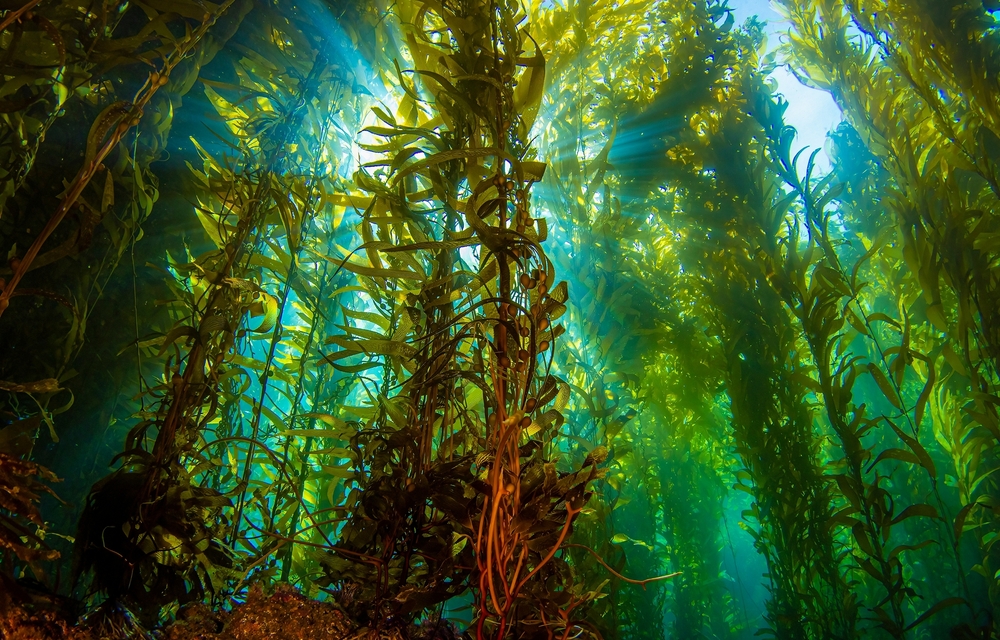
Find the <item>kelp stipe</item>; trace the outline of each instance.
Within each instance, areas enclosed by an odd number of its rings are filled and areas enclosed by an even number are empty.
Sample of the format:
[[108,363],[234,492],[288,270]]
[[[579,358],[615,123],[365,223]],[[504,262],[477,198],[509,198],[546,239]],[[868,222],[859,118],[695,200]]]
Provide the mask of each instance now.
[[[355,438],[359,507],[346,524],[331,578],[350,576],[380,620],[409,616],[471,588],[475,598],[475,636],[504,638],[509,634],[569,634],[576,627],[572,612],[588,597],[558,597],[546,582],[566,579],[556,556],[587,496],[587,483],[601,474],[596,454],[576,473],[559,473],[548,459],[551,424],[562,422],[557,410],[547,407],[557,396],[560,384],[548,371],[563,328],[553,322],[565,311],[567,285],[558,282],[540,243],[546,239],[546,220],[532,217],[530,186],[541,178],[546,166],[534,160],[526,139],[541,93],[545,62],[515,4],[472,2],[455,7],[427,4],[398,10],[413,70],[395,70],[404,95],[394,114],[377,108],[378,125],[365,130],[380,143],[366,146],[385,158],[365,164],[354,180],[371,195],[359,229],[365,261],[347,255],[336,264],[374,283],[366,290],[383,316],[375,321],[388,333],[333,340],[342,349],[329,360],[339,370],[353,370],[360,365],[339,363],[352,356],[374,352],[384,357],[378,394],[371,393],[372,417]],[[443,28],[455,39],[442,42],[435,35]]]
[[[997,37],[993,18],[981,7],[948,2],[901,12],[899,22],[886,23],[865,3],[815,3],[787,9],[798,36],[790,53],[796,60],[810,61],[805,72],[810,81],[830,90],[843,106],[853,140],[861,147],[845,154],[847,163],[874,152],[881,160],[879,180],[863,183],[869,192],[883,197],[892,215],[883,218],[887,231],[875,274],[880,281],[895,281],[887,300],[900,321],[879,325],[902,335],[903,354],[916,347],[920,355],[913,369],[924,388],[915,402],[904,399],[915,430],[929,425],[944,457],[918,453],[916,460],[931,476],[935,496],[942,502],[958,501],[955,507],[944,506],[938,538],[958,555],[970,516],[978,522],[973,528],[979,559],[971,562],[972,574],[956,560],[955,571],[967,600],[976,573],[986,578],[994,613],[997,600],[996,577],[986,569],[994,563],[990,531],[996,526],[990,508],[990,471],[995,468],[996,418],[995,407],[996,365],[991,336],[993,286],[988,283],[992,267],[981,261],[991,254],[990,231],[995,210],[995,108],[997,92],[952,62],[977,57],[984,72],[997,64],[989,44]],[[832,27],[821,34],[803,20],[818,12]],[[972,393],[964,403],[954,403],[948,399],[956,385]],[[845,35],[847,21],[854,21],[861,33],[855,40]],[[876,68],[867,55],[877,50],[888,65]],[[955,475],[936,476],[943,461]],[[896,377],[903,379],[905,364],[897,357]],[[985,612],[967,603],[981,621]],[[928,125],[916,130],[910,123],[922,120]],[[898,109],[899,117],[887,118],[888,109]],[[816,56],[828,51],[828,62]]]
[[[301,133],[306,110],[330,82],[330,61],[319,51],[308,60],[294,59],[284,73],[254,67],[254,59],[243,59],[241,87],[205,81],[210,100],[229,118],[227,123],[241,157],[231,166],[217,159],[195,142],[205,167],[198,172],[197,215],[214,246],[191,261],[172,265],[180,276],[174,286],[176,323],[147,344],[157,349],[156,357],[167,355],[160,383],[149,391],[153,402],[130,433],[120,469],[94,487],[78,533],[81,571],[96,570],[96,588],[139,608],[148,625],[164,605],[218,594],[224,580],[239,577],[233,567],[242,539],[249,470],[256,446],[269,451],[260,434],[260,416],[266,410],[259,399],[248,429],[217,430],[218,410],[245,398],[246,386],[238,394],[225,394],[226,382],[245,374],[239,354],[250,335],[273,333],[288,297],[288,280],[295,268],[264,261],[265,267],[283,273],[286,285],[280,298],[266,292],[256,277],[260,250],[280,228],[288,252],[297,258],[301,240],[310,233],[313,195],[302,185],[296,185],[287,151]],[[217,92],[225,90],[256,91],[268,96],[242,112]],[[229,456],[236,468],[227,478],[209,472],[220,457]],[[261,368],[260,394],[267,391],[267,370],[274,358],[273,345]],[[243,443],[242,464],[236,463],[237,445]],[[301,76],[292,64],[304,66]],[[233,507],[224,519],[222,509]]]
[[[712,384],[684,374],[687,365],[706,373],[690,318],[684,318],[675,283],[676,261],[662,251],[664,240],[644,226],[648,204],[635,197],[634,174],[623,158],[658,142],[643,129],[653,118],[642,116],[652,98],[640,89],[683,57],[675,48],[685,41],[675,24],[660,18],[682,12],[681,5],[633,2],[616,6],[608,4],[566,6],[547,15],[538,35],[553,46],[550,96],[539,115],[546,124],[539,139],[552,164],[539,190],[540,205],[553,213],[556,241],[550,252],[566,273],[571,273],[568,344],[557,364],[568,383],[566,424],[579,458],[598,445],[610,448],[609,475],[599,483],[601,500],[582,519],[578,535],[621,571],[636,577],[681,571],[668,588],[651,585],[641,590],[610,575],[607,598],[597,600],[589,607],[589,617],[605,637],[662,637],[661,610],[674,612],[673,631],[681,636],[709,631],[723,637],[732,632],[734,610],[721,582],[719,503],[712,504],[713,492],[722,490],[721,478],[713,464],[723,450],[692,432],[693,422],[719,424],[711,414]],[[588,553],[571,547],[580,575],[596,587],[609,578],[604,570],[588,563]],[[627,23],[637,15],[651,25],[644,40],[628,36]]]

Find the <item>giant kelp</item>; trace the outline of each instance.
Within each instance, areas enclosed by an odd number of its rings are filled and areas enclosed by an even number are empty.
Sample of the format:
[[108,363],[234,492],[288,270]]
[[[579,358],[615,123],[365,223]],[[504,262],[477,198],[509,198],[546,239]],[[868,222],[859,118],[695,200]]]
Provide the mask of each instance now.
[[[996,20],[980,2],[781,1],[791,33],[775,53],[755,18],[737,26],[727,3],[715,0],[305,2],[30,2],[0,12],[2,56],[0,266],[0,525],[2,606],[20,621],[70,616],[67,595],[88,612],[82,633],[132,635],[181,617],[224,626],[246,614],[206,614],[202,604],[225,610],[286,582],[302,592],[267,602],[330,601],[359,634],[452,634],[447,617],[477,637],[886,638],[989,637],[996,612],[997,348],[994,218],[997,194]],[[796,143],[771,73],[778,61],[836,98],[846,120],[829,138],[830,171]]]

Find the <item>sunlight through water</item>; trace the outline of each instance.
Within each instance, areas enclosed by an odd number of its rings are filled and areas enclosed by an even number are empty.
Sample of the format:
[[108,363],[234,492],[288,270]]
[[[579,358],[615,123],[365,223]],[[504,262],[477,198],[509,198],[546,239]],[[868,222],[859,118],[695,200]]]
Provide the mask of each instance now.
[[[817,169],[824,174],[831,167],[825,147],[826,137],[842,120],[842,113],[829,93],[803,85],[785,65],[774,70],[772,77],[777,81],[778,90],[789,103],[784,120],[798,131],[794,148],[809,147],[800,159],[800,170],[804,169],[805,158],[815,149],[822,149],[816,158]],[[769,0],[731,0],[729,5],[735,15],[735,24],[740,25],[753,15],[767,23],[766,29],[768,50],[772,51],[782,44],[788,25],[771,5]]]

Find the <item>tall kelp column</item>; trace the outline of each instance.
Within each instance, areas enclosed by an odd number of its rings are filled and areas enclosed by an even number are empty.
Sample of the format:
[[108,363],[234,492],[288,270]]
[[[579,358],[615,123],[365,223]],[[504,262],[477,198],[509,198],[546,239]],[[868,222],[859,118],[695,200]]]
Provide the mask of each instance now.
[[[789,33],[776,48],[755,18],[741,25],[719,0],[459,0],[161,1],[19,0],[0,4],[0,633],[44,617],[98,637],[142,637],[206,605],[222,613],[285,584],[345,615],[358,637],[595,638],[993,638],[1000,613],[998,354],[996,267],[1000,186],[1000,102],[997,6],[980,0],[780,0]],[[846,119],[828,138],[829,171],[813,150],[799,149],[772,72],[779,63],[835,98]]]
[[[250,583],[294,581],[315,597],[331,593],[359,624],[403,628],[420,613],[469,592],[477,637],[581,632],[574,613],[600,593],[563,590],[573,580],[561,550],[604,460],[599,449],[574,469],[555,466],[554,425],[563,422],[551,403],[568,387],[550,372],[568,292],[542,249],[547,223],[532,216],[530,188],[546,171],[530,147],[530,132],[544,88],[545,61],[517,5],[474,1],[457,6],[416,3],[395,8],[389,22],[378,6],[308,6],[283,14],[280,5],[224,4],[188,23],[195,7],[123,6],[117,15],[124,33],[109,46],[122,65],[146,62],[151,69],[135,100],[111,100],[129,89],[106,81],[77,177],[61,195],[49,223],[22,254],[13,241],[3,304],[34,294],[63,304],[78,324],[88,313],[54,292],[41,273],[26,287],[25,273],[80,251],[38,255],[41,246],[74,208],[106,214],[131,194],[131,227],[106,223],[113,259],[130,258],[131,277],[131,323],[115,322],[118,356],[128,354],[137,377],[119,388],[133,404],[116,469],[81,497],[69,587],[99,603],[102,630],[150,627],[185,603],[241,595]],[[168,150],[191,159],[161,176],[177,193],[166,222],[184,233],[180,241],[164,237],[149,261],[165,282],[140,288],[134,254],[157,194],[131,183],[122,187],[102,162],[117,152],[119,169],[134,183],[141,133],[129,148],[123,141],[132,128],[141,132],[153,94],[175,82],[203,93],[191,139]],[[72,375],[45,362],[48,378],[8,385],[11,415],[25,415],[8,427],[5,483],[17,498],[4,520],[11,575],[47,576],[39,563],[59,556],[44,539],[41,515],[31,501],[51,472],[16,456],[29,454],[41,421],[54,430],[46,399],[58,396]],[[27,7],[7,16],[17,35],[55,38],[53,23]],[[25,335],[4,345],[14,353],[40,330],[14,304],[3,320]],[[150,125],[163,137],[179,114],[166,102]],[[12,354],[7,378],[34,380]],[[363,126],[379,78],[384,81],[370,126]],[[163,142],[145,152],[147,165],[166,158]],[[32,233],[28,209],[8,225]],[[98,48],[77,35],[81,57]],[[23,409],[17,397],[36,399],[37,412]],[[239,29],[231,45],[220,53],[218,41]],[[54,52],[64,63],[64,39],[56,38]],[[16,602],[24,589],[5,577]],[[212,30],[225,17],[233,22],[228,32]],[[337,38],[308,26],[328,26]]]

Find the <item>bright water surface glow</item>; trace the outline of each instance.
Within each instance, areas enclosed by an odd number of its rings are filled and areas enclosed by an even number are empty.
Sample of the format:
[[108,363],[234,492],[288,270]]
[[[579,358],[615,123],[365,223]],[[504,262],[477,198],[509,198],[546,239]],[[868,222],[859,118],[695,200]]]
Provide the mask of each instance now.
[[[805,147],[811,149],[800,157],[799,170],[803,170],[805,161],[811,151],[817,148],[821,150],[816,159],[817,170],[824,173],[830,169],[830,163],[825,148],[826,137],[842,120],[842,112],[828,93],[804,85],[783,65],[775,70],[772,77],[777,81],[779,91],[790,104],[784,116],[786,122],[798,131],[793,150]],[[730,0],[729,5],[733,11],[737,25],[741,25],[748,18],[755,15],[761,20],[767,22],[768,50],[775,50],[781,43],[789,26],[767,0]]]

